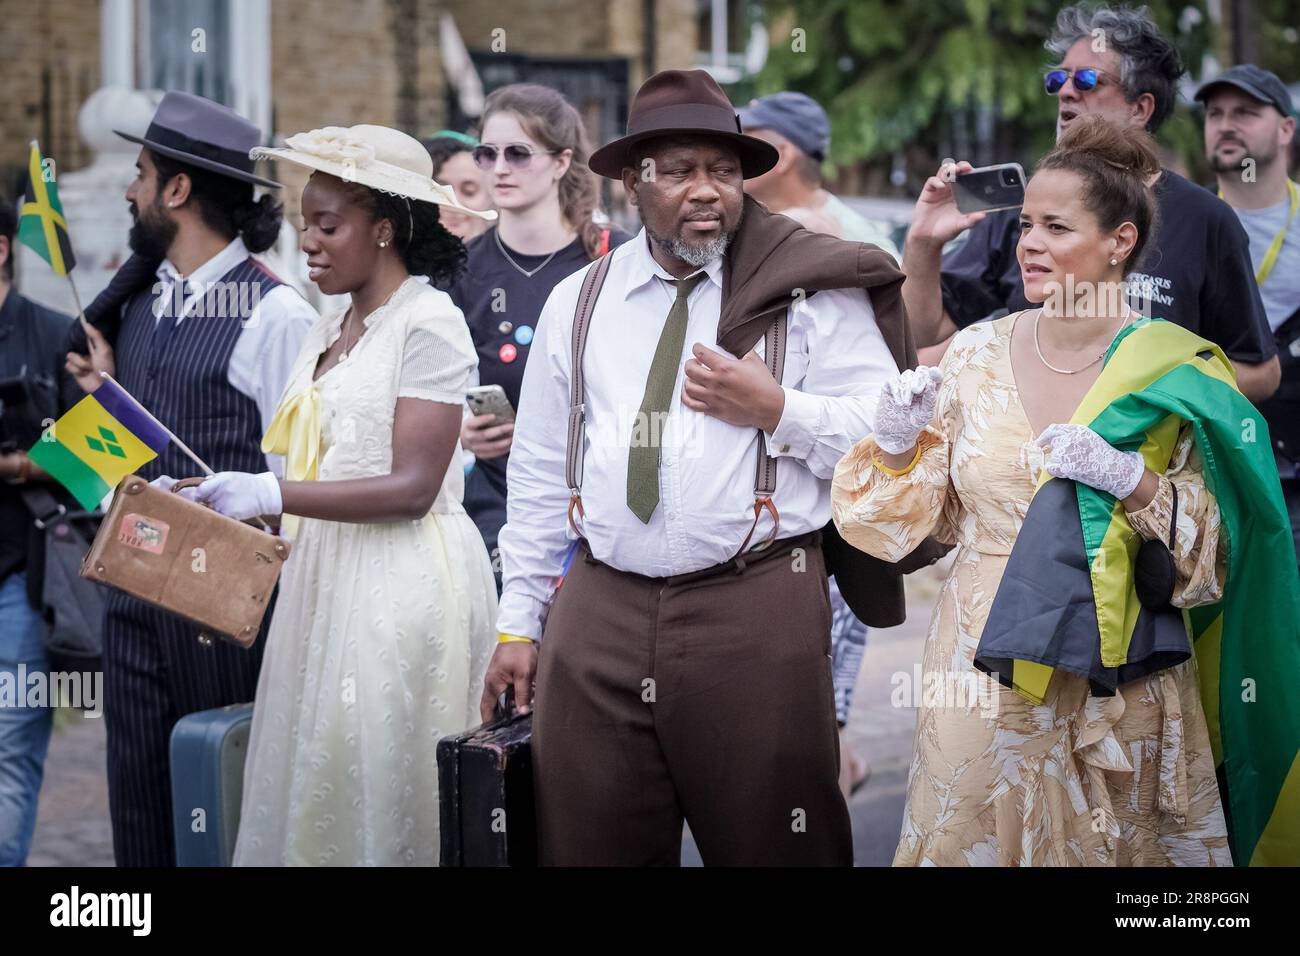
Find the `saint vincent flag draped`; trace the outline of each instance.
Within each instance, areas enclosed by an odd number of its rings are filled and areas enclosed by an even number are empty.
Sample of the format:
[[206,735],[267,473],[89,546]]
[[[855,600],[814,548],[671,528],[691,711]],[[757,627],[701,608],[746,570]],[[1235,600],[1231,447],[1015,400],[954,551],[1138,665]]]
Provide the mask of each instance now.
[[170,439],[167,432],[124,390],[113,379],[105,379],[98,389],[81,400],[46,430],[28,453],[30,459],[66,487],[84,508],[92,510],[120,480],[153,459],[168,446]]
[[1139,451],[1151,471],[1166,472],[1183,423],[1191,423],[1206,486],[1216,499],[1220,514],[1220,549],[1227,552],[1222,600],[1212,605],[1154,612],[1141,606],[1134,589],[1134,558],[1141,542],[1119,501],[1103,491],[1044,475],[1013,548],[976,653],[976,665],[1031,700],[1041,703],[1054,667],[1088,676],[1094,695],[1112,693],[1118,684],[1196,655],[1202,699],[1237,865],[1300,865],[1300,586],[1292,537],[1267,428],[1258,410],[1238,392],[1229,361],[1218,347],[1169,322],[1142,320],[1127,328],[1108,351],[1105,366],[1071,421],[1089,426],[1119,449]]
[[22,205],[17,237],[49,263],[57,275],[66,277],[76,264],[54,176],[47,177],[38,145],[34,140],[31,144],[27,193]]

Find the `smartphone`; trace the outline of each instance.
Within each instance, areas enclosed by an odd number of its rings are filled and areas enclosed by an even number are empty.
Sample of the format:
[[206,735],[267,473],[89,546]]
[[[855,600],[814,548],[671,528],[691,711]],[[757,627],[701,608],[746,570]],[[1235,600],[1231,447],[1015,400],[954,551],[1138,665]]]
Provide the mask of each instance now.
[[1019,208],[1023,205],[1026,179],[1023,169],[1019,163],[1007,163],[977,168],[956,175],[951,183],[958,209],[966,214]]
[[515,418],[515,412],[501,386],[493,384],[471,387],[466,394],[466,402],[473,415],[493,414],[498,424],[513,422]]

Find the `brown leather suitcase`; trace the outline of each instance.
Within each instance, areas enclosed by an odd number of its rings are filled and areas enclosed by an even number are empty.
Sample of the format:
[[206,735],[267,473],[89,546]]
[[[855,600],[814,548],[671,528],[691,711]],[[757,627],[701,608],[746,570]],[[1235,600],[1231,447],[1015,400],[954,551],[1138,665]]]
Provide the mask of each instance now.
[[81,568],[81,576],[118,588],[142,600],[195,622],[202,634],[218,636],[245,647],[253,644],[291,546],[287,541],[251,525],[229,518],[173,492],[200,482],[202,478],[182,479],[170,492],[155,488],[136,475],[124,477]]

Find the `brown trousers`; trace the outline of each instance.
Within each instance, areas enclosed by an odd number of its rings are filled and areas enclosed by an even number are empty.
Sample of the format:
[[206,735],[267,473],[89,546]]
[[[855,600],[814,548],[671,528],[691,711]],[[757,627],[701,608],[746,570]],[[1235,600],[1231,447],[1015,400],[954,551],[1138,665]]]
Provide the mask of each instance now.
[[679,865],[684,818],[708,865],[852,865],[852,844],[848,812],[837,783],[839,764],[830,657],[831,614],[819,533],[779,541],[756,559],[671,578],[654,578],[618,571],[594,559],[583,541],[551,610],[540,647],[532,746],[542,865]]

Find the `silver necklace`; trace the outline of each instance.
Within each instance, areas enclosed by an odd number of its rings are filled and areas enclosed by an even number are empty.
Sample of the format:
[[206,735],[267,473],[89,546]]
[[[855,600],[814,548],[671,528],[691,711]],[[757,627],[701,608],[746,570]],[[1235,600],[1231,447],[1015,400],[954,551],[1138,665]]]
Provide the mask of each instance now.
[[545,267],[561,249],[555,249],[544,261],[531,271],[526,270],[517,263],[509,254],[501,240],[498,229],[494,229],[493,234],[497,245],[501,253],[512,266],[519,272],[527,278],[531,278]]
[[1056,367],[1047,361],[1041,349],[1039,338],[1039,321],[1042,315],[1041,308],[1035,316],[1033,334],[1034,344],[1038,357],[1044,366],[1051,370],[1060,374],[1072,375],[1084,371],[1102,359],[1118,337],[1119,333],[1130,323],[1127,314],[1111,340],[1098,356],[1080,368],[1069,370]]
[[[347,359],[349,351],[355,343],[348,341],[345,345],[339,356],[339,364]],[[348,332],[351,327],[353,312],[354,311],[350,308],[347,313],[344,324],[344,333]]]
[[[393,299],[406,283],[405,281],[397,287],[381,305],[371,315],[378,314],[391,303]],[[345,316],[342,333],[347,333],[352,327],[355,308],[350,306]],[[349,351],[358,343],[349,341],[340,354],[339,359],[340,363],[348,358]]]

